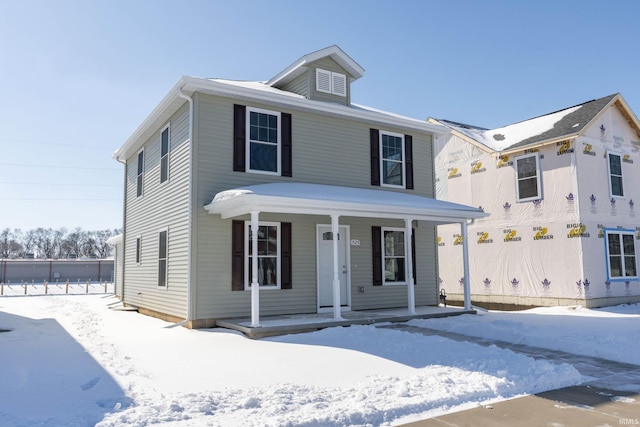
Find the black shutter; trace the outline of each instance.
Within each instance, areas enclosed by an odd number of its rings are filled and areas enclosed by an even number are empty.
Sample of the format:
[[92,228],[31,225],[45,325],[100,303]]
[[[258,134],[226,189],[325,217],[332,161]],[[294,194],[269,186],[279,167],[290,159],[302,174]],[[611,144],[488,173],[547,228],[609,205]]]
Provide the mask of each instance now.
[[246,106],[234,104],[234,125],[233,129],[234,133],[233,150],[233,170],[236,171],[245,172],[246,129]]
[[281,289],[292,289],[292,228],[291,223],[283,222],[281,225]]
[[380,186],[380,160],[379,137],[379,131],[376,129],[370,129],[370,139],[371,161],[371,185]]
[[405,181],[407,189],[414,189],[413,165],[412,146],[412,135],[405,135]]
[[380,286],[383,284],[382,275],[383,264],[382,253],[382,244],[381,227],[377,226],[372,226],[372,252],[373,274],[373,286]]
[[285,113],[281,113],[281,163],[282,167],[281,176],[292,177],[292,132],[291,121],[292,119],[291,114]]
[[416,256],[415,232],[413,228],[412,233],[411,245],[412,257],[412,272],[414,280],[414,285],[417,284],[416,267],[417,263]]
[[244,241],[245,243],[244,234],[245,226],[244,221],[238,220],[234,220],[232,223],[232,291],[244,291],[244,259],[245,255],[244,250]]

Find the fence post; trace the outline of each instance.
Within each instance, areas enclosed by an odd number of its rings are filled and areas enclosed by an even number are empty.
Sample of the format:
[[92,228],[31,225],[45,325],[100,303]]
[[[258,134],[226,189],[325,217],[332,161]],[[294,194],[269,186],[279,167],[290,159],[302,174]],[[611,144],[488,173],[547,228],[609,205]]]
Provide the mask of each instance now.
[[49,294],[48,293],[48,283],[45,279],[44,283],[45,291],[45,295]]
[[27,295],[28,283],[29,282],[23,282],[24,294]]
[[87,280],[86,285],[86,292],[88,295],[89,287],[89,280]]
[[104,284],[104,292],[107,293],[107,282],[105,279]]
[[68,294],[69,283],[69,279],[67,279],[66,282],[66,288],[65,293]]
[[3,294],[4,288],[4,282],[0,282],[0,296],[4,295]]

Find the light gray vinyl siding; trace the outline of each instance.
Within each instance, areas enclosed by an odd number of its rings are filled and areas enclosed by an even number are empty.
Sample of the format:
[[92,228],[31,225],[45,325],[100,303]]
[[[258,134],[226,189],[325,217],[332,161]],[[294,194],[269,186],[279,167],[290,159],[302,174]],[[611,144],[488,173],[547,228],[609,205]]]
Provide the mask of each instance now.
[[[312,83],[315,84],[315,74],[312,80],[311,73],[308,69],[306,72],[297,77],[293,80],[284,86],[280,87],[280,89],[294,93],[310,98],[310,86]],[[312,72],[315,73],[315,68]]]
[[[368,123],[317,115],[306,112],[278,110],[292,114],[293,178],[233,171],[233,103],[273,110],[273,107],[206,95],[196,94],[194,166],[195,182],[193,252],[194,258],[192,280],[195,285],[192,297],[196,302],[195,319],[248,316],[250,312],[250,291],[231,291],[231,220],[223,220],[217,215],[210,215],[202,208],[211,202],[216,193],[241,186],[270,182],[305,182],[404,192],[430,197],[434,196],[431,136],[394,127],[372,126]],[[314,313],[317,309],[316,224],[329,224],[331,219],[321,216],[261,214],[260,221],[292,222],[293,268],[293,290],[265,290],[260,293],[261,315],[284,313]],[[392,306],[403,307],[407,304],[406,287],[398,286],[372,289],[371,225],[391,225],[403,228],[403,221],[364,220],[360,218],[344,218],[339,222],[351,226],[351,234],[362,241],[362,247],[352,247],[352,301],[354,310]],[[415,190],[400,190],[370,186],[370,127],[412,135]],[[416,289],[416,302],[420,305],[437,303],[437,283],[435,259],[435,231],[431,228],[418,227],[418,285]],[[365,293],[357,293],[358,286],[365,286]]]
[[[144,188],[142,197],[136,197],[137,154],[127,160],[126,204],[127,208],[124,237],[125,253],[125,268],[124,301],[129,304],[184,318],[186,312],[188,245],[188,230],[189,152],[188,129],[189,117],[187,103],[170,119],[169,180],[160,184],[160,163],[161,145],[160,132],[164,127],[160,128],[144,145],[144,156],[145,168],[143,184]],[[168,228],[168,271],[166,287],[158,287],[158,252],[159,248],[158,233],[163,228]],[[141,236],[141,264],[135,262],[137,236]]]
[[[350,87],[351,79],[347,72],[329,57],[325,57],[309,64],[308,68],[309,78],[309,99],[342,104],[345,105],[350,105],[351,93]],[[329,71],[345,74],[347,79],[346,86],[347,84],[347,97],[316,91],[316,68],[318,68]]]

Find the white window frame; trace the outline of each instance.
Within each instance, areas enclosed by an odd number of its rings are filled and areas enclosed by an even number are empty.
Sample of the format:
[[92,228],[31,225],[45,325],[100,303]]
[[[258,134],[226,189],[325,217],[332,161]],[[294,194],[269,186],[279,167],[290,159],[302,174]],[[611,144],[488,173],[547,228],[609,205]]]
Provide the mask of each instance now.
[[[408,270],[407,259],[407,251],[412,249],[406,247],[406,241],[405,230],[404,228],[390,227],[381,227],[381,231],[382,265],[382,272],[383,286],[387,286],[406,285],[409,274],[413,274]],[[402,241],[405,247],[404,250],[404,255],[401,257],[404,258],[405,280],[401,282],[391,281],[387,282],[386,275],[386,262],[387,258],[402,258],[399,256],[387,255],[386,251],[385,238],[385,232],[389,231],[396,232],[401,232],[403,237]]]
[[135,238],[135,264],[140,266],[141,262],[142,258],[141,259],[142,253],[142,246],[141,235],[137,235]]
[[[515,173],[516,195],[516,202],[524,202],[542,199],[543,198],[541,180],[540,158],[539,153],[535,152],[536,153],[530,153],[515,157],[514,160]],[[535,196],[523,198],[520,197],[520,192],[518,172],[518,161],[530,157],[534,157],[536,165],[536,177],[537,193]],[[530,179],[533,177],[528,177],[526,179]]]
[[[607,149],[606,156],[607,159],[608,185],[610,197],[615,198],[624,198],[624,182],[623,163],[622,161],[623,157],[621,153],[614,151],[608,151]],[[620,195],[613,194],[612,181],[611,179],[613,175],[611,169],[610,159],[611,155],[619,157],[620,161],[620,175],[619,175],[621,182],[621,186],[622,194]]]
[[[246,107],[246,130],[245,163],[246,171],[252,173],[280,176],[282,168],[281,163],[282,140],[281,135],[282,129],[281,112],[251,107]],[[277,171],[267,171],[251,168],[251,143],[270,145],[273,145],[271,143],[260,141],[251,141],[250,117],[252,112],[277,116],[277,154],[276,158],[277,164]]]
[[[627,229],[608,229],[604,228],[604,238],[606,262],[606,275],[608,281],[620,281],[637,280],[639,279],[638,272],[638,266],[637,251],[635,241],[635,231]],[[620,244],[620,252],[622,276],[611,276],[611,255],[609,251],[609,235],[618,235]],[[636,275],[634,276],[626,276],[625,257],[624,246],[622,240],[623,235],[631,236],[634,246],[634,260]]]
[[[406,163],[405,140],[405,135],[403,134],[379,130],[379,147],[380,169],[380,185],[385,187],[400,188],[406,188],[406,181],[405,177],[406,173]],[[400,138],[402,142],[401,144],[402,160],[400,161],[384,158],[383,153],[383,136],[385,135]],[[399,163],[401,164],[401,174],[402,184],[398,185],[385,183],[386,170],[384,166],[385,161]]]
[[[281,289],[281,263],[282,259],[281,254],[281,245],[282,241],[281,228],[281,223],[277,222],[265,222],[260,221],[258,227],[265,226],[277,227],[277,245],[276,266],[277,270],[276,279],[276,285],[264,285],[258,287],[262,290]],[[252,261],[249,254],[249,250],[252,244],[252,240],[250,230],[251,221],[245,221],[244,244],[245,251],[244,258],[244,264],[245,290],[251,290],[251,281],[252,279],[249,274],[249,266]]]
[[[340,73],[318,68],[316,68],[316,91],[326,93],[343,97],[347,97],[347,78],[346,74]],[[325,82],[328,83],[328,89],[322,88],[321,82]],[[342,92],[337,89],[342,86],[343,90]],[[342,85],[339,85],[341,81]]]
[[[141,198],[144,194],[144,185],[145,163],[146,158],[143,147],[136,155],[135,159],[136,169],[136,198]],[[142,165],[140,165],[140,156],[142,156]]]
[[[169,182],[170,174],[169,175],[170,167],[171,138],[170,123],[169,123],[164,127],[163,127],[160,133],[160,184],[164,184]],[[167,153],[163,155],[162,152],[162,136],[166,130],[167,134]],[[163,168],[163,161],[166,157],[166,178],[164,181],[162,180]]]
[[[157,287],[163,289],[168,288],[168,260],[169,244],[169,240],[168,227],[165,227],[158,230],[158,265],[157,274],[158,272],[157,281]],[[163,258],[160,257],[160,252],[161,234],[166,232],[165,243],[165,257]],[[165,260],[164,277],[164,285],[160,285],[160,261]]]

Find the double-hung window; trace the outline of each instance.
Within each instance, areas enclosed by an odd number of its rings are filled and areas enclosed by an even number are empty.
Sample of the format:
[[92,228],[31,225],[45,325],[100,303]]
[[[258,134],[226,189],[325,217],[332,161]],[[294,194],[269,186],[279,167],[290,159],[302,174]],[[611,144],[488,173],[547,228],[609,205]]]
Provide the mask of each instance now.
[[141,197],[143,194],[143,189],[144,167],[144,150],[141,150],[137,156],[137,192],[136,190],[137,197]]
[[522,202],[536,200],[542,198],[539,155],[536,151],[536,153],[528,154],[521,156],[515,158],[516,184],[517,201]]
[[404,135],[380,131],[380,159],[381,165],[380,169],[382,173],[382,185],[398,187],[404,187],[405,166],[404,157]]
[[245,251],[246,255],[245,270],[245,289],[250,289],[252,279],[253,257],[257,255],[258,267],[258,282],[261,288],[280,288],[280,223],[276,223],[260,222],[258,230],[258,251],[254,256],[251,232],[251,226],[249,220],[245,224]]
[[169,176],[169,166],[170,130],[168,124],[164,129],[161,134],[161,148],[160,171],[160,182],[163,183],[168,180]]
[[406,255],[405,240],[404,230],[392,228],[382,228],[383,268],[383,284],[405,284],[407,280]]
[[612,152],[608,151],[607,153],[610,196],[613,197],[624,197],[623,183],[622,162],[622,158],[620,153]]
[[252,108],[248,107],[247,134],[249,136],[247,140],[246,158],[248,170],[252,172],[271,174],[280,174],[280,153],[281,149],[280,118],[280,113],[266,110]]
[[607,259],[607,280],[613,280],[617,279],[622,280],[638,279],[635,245],[635,234],[633,230],[611,229],[605,229],[605,248]]
[[158,261],[158,287],[167,287],[167,266],[168,244],[168,229],[164,229],[159,231],[159,235],[158,240],[159,244]]

